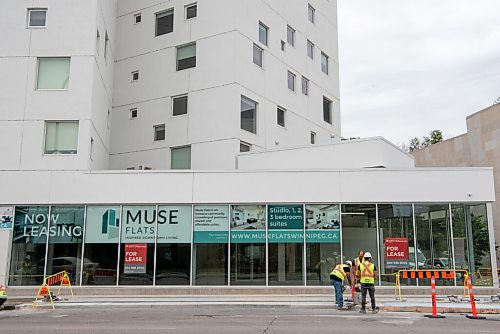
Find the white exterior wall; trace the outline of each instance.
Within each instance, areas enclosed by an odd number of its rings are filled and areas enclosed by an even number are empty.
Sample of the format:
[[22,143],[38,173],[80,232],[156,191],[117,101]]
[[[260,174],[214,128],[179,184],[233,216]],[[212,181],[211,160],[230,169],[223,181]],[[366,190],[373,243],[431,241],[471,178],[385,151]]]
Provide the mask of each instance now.
[[[192,145],[192,169],[235,169],[240,140],[252,144],[255,152],[278,147],[304,146],[310,142],[310,131],[317,132],[317,143],[332,143],[331,133],[340,138],[336,2],[318,1],[316,8],[316,25],[308,22],[307,9],[308,1],[271,1],[227,0],[214,2],[205,0],[198,1],[198,14],[196,19],[185,20],[184,6],[193,2],[185,0],[138,2],[127,0],[118,2],[116,64],[114,85],[111,157],[111,169],[120,169],[141,165],[161,169],[170,168],[170,147]],[[240,129],[240,112],[241,94],[259,103],[257,110],[257,135]],[[176,72],[176,46],[196,41],[197,55],[196,68]],[[174,7],[174,32],[155,38],[155,13]],[[172,117],[172,96],[188,93],[188,115]],[[333,101],[333,126],[323,122],[323,95]],[[296,47],[288,45],[285,53],[281,51],[281,40],[286,41],[287,23],[296,30]],[[254,42],[265,50],[263,70],[251,62]],[[259,20],[269,27],[269,46],[265,47],[258,42],[258,30]],[[153,125],[166,124],[166,141],[153,142]],[[276,124],[276,106],[287,108],[286,129]],[[320,48],[330,56],[330,72],[328,76],[321,72]],[[287,70],[297,74],[296,93],[287,89]],[[316,43],[315,60],[307,58],[306,38]],[[301,75],[310,79],[310,97],[301,93]],[[140,71],[139,82],[131,83],[131,71]],[[138,108],[138,118],[130,121],[131,108]],[[133,16],[141,12],[142,22],[135,25]]]
[[347,141],[343,141],[339,143],[327,145],[319,145],[312,147],[278,150],[254,153],[244,153],[238,156],[237,161],[237,167],[241,170],[284,170],[288,169],[307,170],[323,170],[345,168],[413,168],[415,164],[413,156],[408,154],[393,144],[381,137],[363,139]]
[[[111,90],[105,100],[98,95],[106,84],[98,85],[104,80],[108,80],[107,87],[111,78],[96,67],[96,20],[98,12],[101,21],[112,27],[114,23],[116,1],[106,0],[81,1],[75,0],[62,1],[49,0],[29,1],[7,0],[2,2],[2,11],[0,11],[0,29],[6,38],[0,46],[0,71],[6,80],[0,81],[0,98],[2,102],[0,109],[0,139],[3,158],[0,163],[0,169],[90,169],[90,136],[101,136],[104,140],[95,142],[96,157],[94,161],[96,167],[107,168],[107,154],[102,153],[109,144],[109,136],[99,123],[103,121],[94,115],[94,111],[102,107],[104,101],[111,106]],[[79,137],[76,155],[44,155],[45,120],[79,120]],[[71,57],[69,88],[64,91],[48,91],[36,90],[38,57]],[[28,8],[47,8],[47,28],[27,28],[27,12]],[[112,67],[112,60],[108,66]]]

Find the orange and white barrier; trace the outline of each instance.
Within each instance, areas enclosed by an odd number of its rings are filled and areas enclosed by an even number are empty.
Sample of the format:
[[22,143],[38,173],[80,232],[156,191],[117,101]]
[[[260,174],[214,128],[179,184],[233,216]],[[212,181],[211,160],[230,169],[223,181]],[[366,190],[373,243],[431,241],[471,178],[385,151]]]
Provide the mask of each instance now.
[[69,275],[65,270],[56,274],[45,277],[42,284],[39,289],[34,301],[33,302],[33,308],[36,308],[38,299],[48,297],[52,305],[52,308],[55,309],[54,301],[53,296],[50,290],[50,286],[55,284],[60,283],[57,294],[58,296],[61,290],[61,287],[65,286],[69,286],[70,291],[72,296],[74,296],[70,280]]
[[431,283],[432,299],[432,315],[425,315],[425,317],[432,318],[445,318],[445,316],[441,315],[437,315],[437,303],[436,290],[435,279],[432,275],[431,279]]
[[479,316],[477,315],[477,311],[475,303],[475,298],[472,289],[472,285],[470,276],[468,276],[467,279],[467,287],[469,291],[469,295],[471,306],[472,311],[472,315],[466,315],[467,318],[472,319],[486,319],[485,317]]

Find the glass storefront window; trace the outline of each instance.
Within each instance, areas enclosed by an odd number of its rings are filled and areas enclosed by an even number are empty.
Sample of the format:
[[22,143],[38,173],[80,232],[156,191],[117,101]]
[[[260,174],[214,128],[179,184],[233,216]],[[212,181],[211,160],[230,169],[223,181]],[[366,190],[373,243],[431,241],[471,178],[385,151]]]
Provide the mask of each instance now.
[[123,206],[122,211],[122,215],[120,259],[120,268],[119,285],[153,285],[155,243],[156,223],[157,215],[156,206]]
[[309,204],[305,206],[305,213],[306,217],[305,221],[306,247],[306,283],[308,286],[331,285],[330,279],[329,275],[335,265],[341,262],[340,235],[340,209],[338,204]]
[[231,257],[231,266],[230,285],[266,285],[266,249],[265,245],[266,235],[266,220],[265,205],[233,205],[231,208],[231,221],[230,225],[231,231],[231,243],[230,247]]
[[473,245],[471,248],[472,252],[471,257],[473,260],[473,266],[471,269],[472,277],[474,277],[474,285],[485,286],[491,286],[493,283],[491,259],[488,225],[487,212],[485,204],[480,204],[474,205],[467,206],[467,211],[468,211],[472,229],[472,241]]
[[194,223],[193,240],[194,244],[193,275],[194,285],[227,285],[228,281],[228,252],[229,230],[229,206],[223,205],[197,205],[193,207],[194,213]]
[[12,286],[22,286],[39,285],[42,283],[44,274],[44,265],[46,249],[47,233],[49,217],[49,206],[15,206],[15,212],[13,238],[9,285]]
[[306,243],[306,260],[307,272],[306,281],[308,286],[327,286],[331,285],[330,277],[330,273],[336,265],[340,263],[341,261],[340,243],[336,244],[328,243]]
[[155,285],[190,285],[191,246],[192,220],[192,205],[182,205],[180,206],[159,206],[158,211],[158,223]]
[[228,279],[228,260],[227,256],[228,248],[228,244],[196,244],[194,246],[193,271],[194,285],[216,286],[219,285],[227,285]]
[[272,244],[271,242],[268,246],[269,250],[269,286],[276,286],[282,285],[286,286],[299,286],[303,285],[303,243],[278,243]]
[[[425,256],[425,261],[418,261],[418,269],[424,270],[427,269],[453,269],[450,223],[449,218],[449,208],[448,204],[431,204],[429,205],[419,204],[415,206],[415,216],[417,232],[417,252],[421,253]],[[450,285],[454,285],[454,281],[450,279],[436,279],[437,286]],[[419,279],[419,285],[426,286],[430,286],[430,279]]]
[[82,249],[84,218],[84,206],[79,206],[75,207],[69,206],[53,206],[51,209],[51,217],[49,225],[49,237],[47,253],[47,262],[46,275],[50,275],[65,271],[69,273],[71,284],[76,285],[80,285],[80,278],[82,255]]
[[[413,214],[412,205],[394,204],[378,204],[379,234],[381,246],[380,252],[381,262],[381,285],[395,285],[396,277],[396,273],[402,269],[416,269],[414,242],[413,221]],[[416,279],[401,279],[400,280],[401,285],[416,285]],[[417,257],[421,262],[423,255],[420,253]]]
[[[377,230],[376,227],[376,209],[374,204],[347,204],[341,205],[342,223],[342,230],[343,260],[353,260],[357,255],[360,250],[372,253],[372,263],[374,263],[378,272],[380,269],[378,263]],[[378,284],[378,274],[375,279],[375,284]]]
[[120,222],[120,206],[88,206],[86,217],[85,240],[82,279],[82,285],[116,285],[117,275],[118,253],[118,249]]

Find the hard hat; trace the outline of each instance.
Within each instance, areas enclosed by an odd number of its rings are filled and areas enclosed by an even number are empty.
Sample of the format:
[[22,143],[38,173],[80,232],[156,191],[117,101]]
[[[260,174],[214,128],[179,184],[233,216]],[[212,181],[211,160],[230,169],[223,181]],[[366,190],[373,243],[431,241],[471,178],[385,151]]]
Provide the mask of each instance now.
[[366,252],[365,254],[364,252],[364,258],[372,258],[372,256],[370,252]]
[[348,259],[345,263],[351,267],[352,267],[352,262],[349,260]]

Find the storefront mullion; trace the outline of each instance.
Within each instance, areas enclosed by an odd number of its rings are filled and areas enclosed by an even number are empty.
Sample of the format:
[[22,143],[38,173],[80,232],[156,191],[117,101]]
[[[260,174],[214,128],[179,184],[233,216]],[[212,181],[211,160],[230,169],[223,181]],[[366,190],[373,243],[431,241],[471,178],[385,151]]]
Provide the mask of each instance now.
[[159,211],[159,207],[157,204],[155,210],[156,215],[155,224],[154,246],[154,253],[153,272],[153,286],[156,286],[156,279],[157,271],[156,273],[157,261],[157,257],[158,249],[157,245],[158,241],[158,221]]
[[378,271],[377,269],[378,279],[378,285],[380,286],[382,285],[381,276],[382,269],[381,264],[381,246],[380,239],[379,220],[379,215],[378,204],[375,204],[375,212],[376,222],[377,242],[377,255],[378,261],[377,265]]
[[121,248],[122,228],[123,220],[121,220],[123,216],[123,205],[120,205],[119,215],[120,219],[120,225],[118,231],[118,236],[119,234],[118,241],[117,259],[116,264],[116,286],[120,285],[119,284],[120,278],[120,263],[119,259],[121,258]]
[[[83,231],[86,231],[86,226],[87,218],[86,220],[87,210],[87,205],[85,205],[84,208],[84,216],[83,227]],[[82,250],[83,258],[85,255],[85,247],[86,233],[83,233],[82,240]],[[81,262],[80,273],[83,273],[84,263],[84,259],[81,259],[83,260],[79,262]],[[83,279],[83,275],[80,275],[79,287],[80,286],[82,286]]]
[[[454,242],[453,223],[453,215],[452,210],[451,203],[448,203],[449,217],[450,230],[451,238],[451,250],[452,254],[451,259],[452,259],[451,264],[452,264],[452,268],[455,272],[456,269],[455,256]],[[453,279],[455,287],[457,285],[457,281],[456,276],[455,274]]]

